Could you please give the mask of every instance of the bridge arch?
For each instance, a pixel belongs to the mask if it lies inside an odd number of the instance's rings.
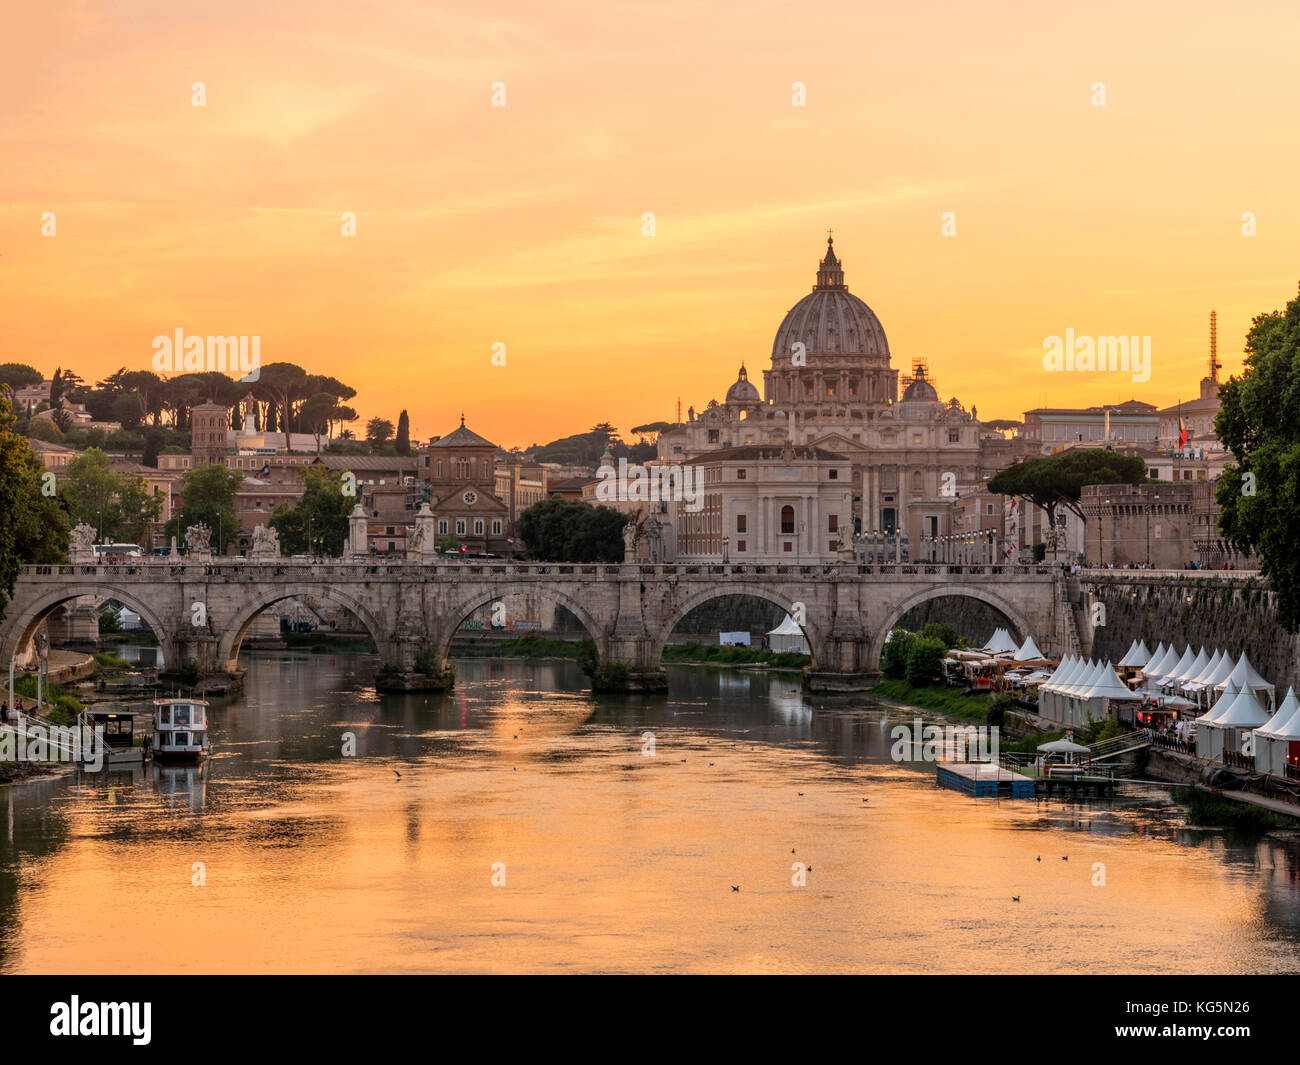
[[[585,605],[566,592],[543,583],[508,583],[489,589],[483,589],[457,601],[448,608],[435,639],[435,646],[440,656],[440,662],[445,669],[452,641],[466,619],[483,607],[511,596],[539,596],[563,607],[576,616],[596,646],[598,658],[605,661],[608,651],[608,633],[605,626],[600,624]]]
[[[101,600],[113,600],[123,603],[147,622],[159,641],[164,666],[175,668],[179,665],[180,655],[172,638],[171,627],[163,621],[163,615],[132,591],[101,581],[79,582],[40,594],[28,602],[17,596],[8,604],[9,609],[0,627],[0,663],[5,665],[30,643],[41,623],[57,608],[80,597],[89,595]]]
[[[235,672],[243,640],[256,618],[265,610],[284,600],[305,596],[325,601],[348,611],[361,621],[375,642],[382,659],[386,662],[391,661],[394,653],[391,643],[391,628],[382,624],[369,607],[362,601],[332,585],[311,584],[298,587],[276,585],[255,595],[238,609],[228,624],[222,625],[217,647],[217,665],[227,672]]]
[[[652,642],[651,662],[661,662],[664,649],[675,628],[693,610],[710,601],[731,596],[748,596],[774,604],[792,616],[796,613],[795,602],[805,602],[805,620],[800,626],[808,642],[812,669],[816,670],[818,661],[825,660],[823,638],[819,629],[807,620],[807,602],[793,599],[762,585],[726,583],[710,586],[690,593],[676,603],[661,631],[651,634]]]
[[[869,662],[878,666],[886,638],[904,616],[914,608],[936,598],[952,597],[959,598],[964,597],[980,601],[1000,612],[1011,626],[1018,643],[1031,634],[1031,626],[1022,613],[1005,598],[979,587],[959,584],[930,586],[907,597],[885,616],[885,622],[872,638]]]

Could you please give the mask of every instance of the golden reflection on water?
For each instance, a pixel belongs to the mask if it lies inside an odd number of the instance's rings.
[[[1233,845],[1214,832],[1187,831],[1162,792],[1137,788],[1114,804],[1071,805],[974,799],[935,788],[932,770],[889,763],[887,726],[876,711],[851,705],[813,710],[791,683],[690,669],[679,671],[668,699],[591,699],[571,665],[461,661],[457,689],[448,696],[378,698],[351,689],[356,659],[255,659],[243,701],[214,713],[216,756],[201,770],[148,770],[45,782],[0,794],[9,828],[0,887],[5,972],[365,972],[668,971],[743,972],[1153,972],[1294,971],[1300,911],[1296,848],[1292,840]],[[345,731],[356,736],[356,757],[338,755]],[[791,885],[795,861],[810,867],[803,888]]]

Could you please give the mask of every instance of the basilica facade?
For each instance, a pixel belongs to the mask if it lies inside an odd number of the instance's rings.
[[[794,304],[779,325],[772,345],[770,367],[763,370],[763,395],[750,380],[744,365],[720,404],[716,399],[659,434],[658,459],[671,463],[708,463],[712,451],[785,444],[789,462],[808,452],[841,457],[848,463],[850,510],[839,526],[843,533],[903,533],[911,543],[951,533],[954,504],[981,480],[981,428],[974,411],[966,411],[955,398],[943,402],[923,360],[912,360],[910,375],[899,377],[882,324],[868,305],[850,292],[830,238],[811,291]],[[807,506],[806,501],[785,500],[774,487],[775,495],[759,504],[779,514],[784,506]]]

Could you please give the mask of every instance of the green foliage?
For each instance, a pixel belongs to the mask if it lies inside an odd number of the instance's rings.
[[[16,363],[5,363],[0,365],[0,388],[11,395],[18,389],[38,384],[43,381],[43,375],[34,368],[26,364]]]
[[[161,513],[163,498],[150,492],[141,474],[113,472],[108,455],[95,447],[67,463],[59,488],[73,524],[85,523],[96,529],[98,537],[113,542],[143,542],[151,522],[156,521]]]
[[[1014,705],[1011,695],[1005,692],[998,692],[989,699],[986,722],[991,726],[995,726],[1001,728],[1005,720],[1006,713],[1012,709]]]
[[[942,663],[947,649],[942,641],[922,635],[913,638],[907,653],[905,669],[905,678],[911,686],[925,686],[941,675]]]
[[[800,669],[810,662],[810,656],[794,652],[775,652],[759,647],[725,647],[714,644],[692,643],[666,645],[662,657],[665,662],[679,661],[713,663],[722,665],[758,663],[771,665],[779,668]]]
[[[544,562],[617,563],[623,560],[622,530],[626,520],[622,514],[610,508],[593,506],[582,501],[551,498],[534,504],[520,515],[518,526],[519,535],[533,559]]]
[[[25,457],[25,467],[20,484],[20,497],[25,504],[12,516],[15,550],[21,562],[28,564],[56,564],[65,562],[68,556],[70,527],[67,514],[57,494],[46,494],[46,486],[54,483],[45,480],[46,469],[38,456],[29,451]]]
[[[205,522],[212,531],[212,543],[217,553],[224,554],[227,546],[240,533],[240,522],[236,506],[236,493],[244,478],[243,472],[216,464],[212,464],[187,471],[182,478],[183,503],[180,512],[168,522],[165,531],[167,537],[176,536],[178,543],[184,543],[186,528]]]
[[[960,644],[961,638],[953,625],[947,623],[937,622],[929,622],[921,631],[920,635],[924,638],[938,640],[943,643],[945,651]]]
[[[1141,456],[1128,456],[1104,449],[1080,449],[1044,457],[1031,458],[1014,464],[998,473],[987,482],[989,491],[1028,500],[1045,511],[1049,528],[1055,528],[1057,511],[1061,506],[1082,518],[1080,500],[1083,487],[1096,484],[1140,484],[1146,482],[1146,462]]]
[[[65,444],[65,433],[52,419],[42,417],[29,420],[26,427],[26,434],[29,439],[63,445]]]
[[[1040,563],[1044,561],[1046,557],[1047,545],[1043,542],[1038,542],[1033,545],[1032,550],[1032,555],[1034,563]]]
[[[871,689],[871,694],[908,706],[931,710],[962,719],[983,722],[986,718],[990,698],[983,694],[964,695],[956,689],[940,686],[913,687],[901,680],[885,680]]]
[[[295,508],[280,505],[267,523],[278,533],[282,554],[319,554],[334,557],[342,556],[347,539],[349,514],[355,499],[343,493],[343,476],[341,471],[332,471],[319,466],[306,468],[303,494]]]
[[[394,446],[397,454],[403,456],[410,455],[410,430],[408,413],[404,408],[399,415]]]
[[[1221,509],[1220,530],[1238,551],[1257,553],[1261,571],[1275,592],[1277,619],[1288,632],[1300,630],[1300,299],[1289,301],[1285,310],[1255,317],[1245,340],[1244,376],[1231,378],[1220,390],[1221,409],[1216,419],[1216,433],[1238,463],[1224,471],[1217,488],[1217,500]]]
[[[886,677],[900,679],[904,677],[909,654],[916,635],[904,629],[896,628],[891,633],[889,640],[885,643],[881,658],[881,669]]]
[[[198,684],[202,677],[202,672],[198,662],[193,659],[187,659],[182,665],[178,673],[179,680],[186,685],[192,687]]]
[[[435,647],[427,647],[416,657],[414,665],[415,670],[425,675],[436,675],[442,671],[442,659]]]
[[[366,425],[366,439],[372,446],[381,447],[394,435],[394,427],[392,422],[382,418],[374,417]]]
[[[110,604],[106,604],[99,609],[98,630],[101,635],[114,634],[122,631],[122,626],[118,610]]]

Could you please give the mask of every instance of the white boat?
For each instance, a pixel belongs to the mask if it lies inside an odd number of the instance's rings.
[[[207,702],[202,699],[178,696],[170,698],[161,698],[154,701],[154,731],[151,756],[158,762],[185,763],[196,764],[204,760],[211,751],[207,733]]]

